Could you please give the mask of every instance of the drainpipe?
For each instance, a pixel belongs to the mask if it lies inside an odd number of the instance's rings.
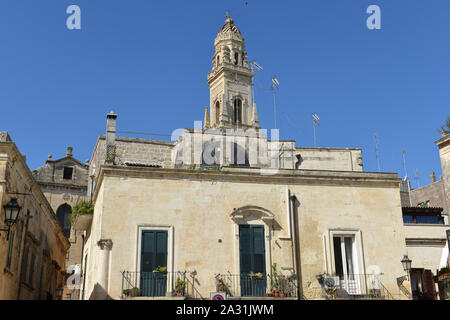
[[[85,239],[85,235],[83,230],[82,238],[82,242],[81,257],[81,267],[80,274],[82,275],[83,279],[83,283],[81,292],[79,292],[78,300],[84,300],[85,281],[85,275],[86,274],[82,273],[86,271],[83,269],[83,265],[85,257],[84,253]]]
[[[298,223],[295,212],[295,206],[297,199],[296,195],[291,195],[293,196],[290,196],[292,212],[293,229],[292,230],[292,238],[293,248],[295,260],[295,272],[297,279],[297,299],[301,299],[301,292],[300,288],[302,279],[301,277],[300,270],[300,265],[301,267],[300,261],[299,240],[298,231],[297,227]]]
[[[295,258],[294,241],[292,233],[292,207],[290,198],[291,198],[290,192],[289,188],[286,188],[286,196],[287,210],[288,230],[288,238],[290,239],[291,245],[291,249],[292,269],[295,274],[296,272],[296,263]]]

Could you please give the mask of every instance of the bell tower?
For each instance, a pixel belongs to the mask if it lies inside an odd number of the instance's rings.
[[[233,19],[226,15],[225,23],[218,33],[214,42],[215,52],[212,58],[212,69],[208,74],[207,81],[210,87],[210,108],[209,127],[222,129],[231,128],[238,129],[259,128],[259,124],[256,105],[252,106],[251,100],[253,71],[249,68],[247,54],[244,39],[241,33],[234,23]]]

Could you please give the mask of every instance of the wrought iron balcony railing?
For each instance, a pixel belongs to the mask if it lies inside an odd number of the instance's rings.
[[[294,276],[263,274],[249,275],[251,274],[218,274],[215,276],[216,282],[216,290],[219,292],[224,292],[231,297],[277,297],[282,298],[286,297],[297,298],[297,278]]]
[[[145,297],[156,297],[179,296],[186,296],[189,288],[190,282],[185,272],[145,272],[123,271],[122,274],[122,298]]]
[[[324,275],[319,281],[323,287],[326,298],[331,299],[347,299],[345,298],[354,299],[393,299],[392,295],[383,284],[381,280],[382,274],[346,274],[348,275],[331,276]]]

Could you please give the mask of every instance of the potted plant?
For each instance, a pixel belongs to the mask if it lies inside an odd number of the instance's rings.
[[[327,299],[335,299],[337,296],[337,291],[336,293],[337,287],[332,287],[334,288],[325,288],[325,291],[327,295]]]
[[[262,279],[262,275],[263,276],[261,272],[256,273],[250,272],[250,278],[253,279]]]
[[[272,269],[271,281],[271,285],[272,295],[275,297],[279,297],[279,282],[277,268],[277,264],[275,263],[273,263],[271,267]]]
[[[181,278],[177,278],[175,288],[175,292],[176,296],[183,296],[185,291],[186,283],[185,281],[180,279]]]
[[[152,271],[155,273],[159,273],[166,274],[167,272],[167,268],[165,265],[164,267],[158,266],[157,268]]]
[[[82,200],[76,204],[72,209],[72,212],[70,216],[70,221],[72,225],[75,221],[76,217],[79,215],[83,215],[88,214],[92,215],[94,211],[94,203],[91,201]]]
[[[139,288],[134,288],[130,289],[125,289],[123,290],[123,294],[127,297],[134,297],[139,296]]]
[[[220,280],[219,278],[218,283],[217,290],[220,292],[224,292],[228,295],[229,295],[230,297],[231,293],[228,287],[221,278]]]
[[[448,267],[444,267],[440,269],[437,274],[437,280],[439,281],[445,278],[450,277],[450,268]]]

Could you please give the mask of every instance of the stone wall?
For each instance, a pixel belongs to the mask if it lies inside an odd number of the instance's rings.
[[[446,202],[447,214],[449,214],[448,210],[450,209],[450,134],[448,134],[435,142],[439,148],[439,153],[441,162],[442,172],[442,180],[444,196]]]
[[[88,254],[87,297],[99,298],[103,292],[114,298],[120,298],[122,280],[119,270],[139,271],[140,233],[146,228],[160,228],[168,230],[172,245],[169,244],[168,269],[179,271],[195,269],[197,288],[204,297],[208,297],[210,292],[215,290],[214,274],[221,273],[239,274],[239,223],[264,225],[266,233],[266,271],[270,272],[271,264],[277,263],[280,273],[287,275],[293,272],[292,237],[289,224],[287,189],[298,198],[299,206],[295,211],[298,216],[299,250],[302,292],[306,298],[320,298],[320,289],[315,276],[324,272],[331,274],[335,271],[331,253],[330,232],[350,233],[358,237],[358,255],[359,273],[365,273],[377,268],[383,274],[382,282],[394,296],[401,299],[395,279],[404,274],[400,261],[405,251],[404,234],[398,185],[399,181],[394,174],[334,173],[315,171],[293,176],[289,174],[265,177],[243,172],[212,172],[181,170],[122,168],[105,168],[100,178],[101,186],[95,196],[97,200],[93,223],[86,250]],[[103,250],[96,244],[103,239],[112,240],[112,249]],[[242,218],[232,215],[244,207]],[[248,207],[254,208],[246,213]]]
[[[443,208],[443,214],[447,214],[448,212],[442,180],[441,180],[418,189],[411,190],[411,194],[412,206],[417,206],[421,203],[429,201],[429,207],[436,207]]]
[[[0,279],[0,299],[46,299],[50,293],[56,299],[56,289],[63,285],[66,253],[70,245],[61,228],[50,205],[38,186],[24,160],[13,142],[0,142],[0,211],[4,211],[3,206],[13,198],[17,198],[18,203],[22,207],[17,221],[11,229],[10,239],[6,240],[6,233],[1,231],[0,240],[0,256],[4,257]],[[5,267],[10,244],[12,248],[11,262],[9,267]],[[19,285],[21,274],[24,283]]]

